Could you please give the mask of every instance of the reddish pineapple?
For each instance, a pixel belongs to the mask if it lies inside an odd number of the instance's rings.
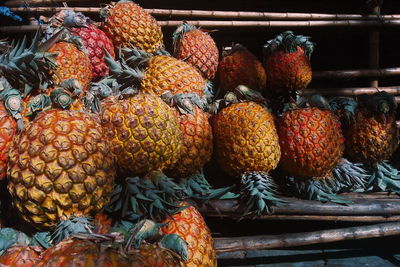
[[[283,92],[295,90],[298,91],[307,87],[311,81],[312,77],[312,70],[310,64],[310,57],[313,50],[313,43],[309,41],[309,37],[294,35],[292,31],[287,31],[279,35],[274,39],[268,41],[264,48],[264,65],[267,76],[267,88],[272,89],[278,92]]]
[[[263,91],[266,85],[266,73],[260,61],[246,48],[240,44],[236,44],[230,49],[223,52],[223,57],[219,65],[219,80],[223,93],[234,90],[239,85],[244,85],[254,90],[261,92]]]

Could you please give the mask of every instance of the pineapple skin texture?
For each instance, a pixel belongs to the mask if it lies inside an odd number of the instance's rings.
[[[160,27],[154,17],[151,15],[138,5],[132,2],[127,1],[118,3],[109,10],[109,13],[105,21],[104,31],[112,41],[116,50],[120,47],[128,47],[132,45],[139,49],[152,54],[155,51],[160,49],[164,46],[163,41],[163,35]]]
[[[267,88],[277,91],[300,90],[304,89],[308,86],[312,79],[312,71],[309,60],[304,53],[304,50],[298,46],[296,52],[291,53],[287,53],[282,50],[278,50],[268,56],[265,60],[265,69],[267,77]]]
[[[143,243],[139,249],[135,249],[128,251],[128,257],[131,264],[130,267],[154,267],[152,266],[161,267],[182,267],[186,266],[179,256],[175,253],[168,249],[160,247],[156,244],[147,243]]]
[[[150,59],[147,67],[145,70],[145,76],[141,83],[141,91],[145,93],[154,94],[159,96],[167,91],[171,91],[172,94],[185,93],[195,93],[202,97],[206,82],[201,75],[194,67],[182,61],[172,57],[160,55],[162,56],[155,56]]]
[[[16,137],[9,153],[8,174],[9,180],[8,187],[14,206],[19,210],[23,219],[39,228],[46,228],[53,227],[61,220],[65,220],[72,216],[90,216],[100,212],[108,201],[114,185],[115,172],[113,159],[107,138],[97,118],[85,112],[57,110],[53,109],[40,113],[28,126],[26,130]]]
[[[6,177],[7,169],[8,157],[8,153],[13,142],[13,139],[16,133],[17,124],[14,118],[10,115],[8,113],[5,108],[3,103],[0,103],[0,181]]]
[[[100,267],[129,267],[131,266],[127,258],[124,257],[115,250],[106,247],[106,245],[102,246],[102,244],[83,239],[79,239],[67,238],[54,246],[49,248],[42,253],[40,261],[34,267],[47,267],[54,266],[73,267],[77,266]]]
[[[39,247],[33,247],[25,245],[13,245],[4,252],[5,253],[0,256],[0,264],[3,264],[4,266],[25,267],[31,267],[39,260],[40,256],[40,252],[43,250]]]
[[[59,83],[64,80],[71,79],[73,78],[79,81],[82,87],[83,91],[88,90],[92,79],[92,67],[91,62],[88,56],[84,52],[79,50],[74,44],[66,42],[58,42],[51,47],[47,52],[57,52],[58,54],[56,61],[58,66],[56,71],[60,77],[54,75],[55,82]],[[49,90],[49,95],[52,90]]]
[[[379,163],[390,158],[397,148],[399,144],[399,134],[396,125],[395,115],[388,115],[386,122],[379,119],[379,117],[364,110],[357,110],[355,117],[355,122],[350,126],[346,136],[346,149],[351,159],[369,165],[376,163]]]
[[[88,27],[74,28],[70,31],[75,35],[81,37],[84,44],[89,54],[89,58],[92,66],[93,71],[92,74],[94,78],[103,76],[108,75],[109,71],[104,59],[105,54],[104,49],[115,59],[114,47],[112,42],[104,32],[92,24],[90,23]]]
[[[281,150],[279,145],[277,132],[275,126],[273,117],[270,112],[260,105],[253,102],[243,102],[230,105],[222,110],[213,118],[213,132],[216,154],[219,165],[224,171],[233,176],[239,176],[247,171],[261,171],[268,172],[276,168],[280,159],[281,154]]]
[[[183,134],[183,143],[181,157],[168,173],[171,177],[182,178],[187,177],[195,173],[199,170],[210,160],[213,149],[213,144],[212,129],[208,120],[210,115],[199,108],[196,105],[194,109],[194,114],[182,114],[179,116],[180,128]]]
[[[176,51],[174,51],[175,57],[182,60],[186,59],[185,61],[198,69],[203,75],[205,79],[213,79],[215,76],[217,71],[219,58],[219,52],[214,40],[210,35],[203,31],[199,29],[195,29],[188,32],[184,34],[182,38],[178,40],[177,47]]]
[[[326,110],[321,110],[311,106],[310,108],[298,109],[288,111],[279,119],[278,130],[280,144],[282,151],[281,163],[282,168],[290,174],[301,177],[324,177],[336,167],[342,157],[344,149],[344,141],[339,120],[333,112]]]
[[[111,144],[111,151],[115,157],[117,165],[122,172],[133,175],[144,175],[154,170],[163,170],[173,165],[181,157],[182,141],[182,134],[175,110],[171,108],[157,96],[145,94],[140,94],[127,99],[115,101],[103,104],[102,123]]]
[[[194,206],[189,206],[182,211],[173,215],[172,214],[172,219],[168,218],[162,223],[168,223],[160,229],[165,234],[177,234],[188,243],[188,260],[185,266],[188,267],[216,267],[217,265],[216,252],[210,230],[209,229],[199,211]],[[179,205],[184,206],[189,205],[189,204],[183,202]]]
[[[219,77],[220,83],[223,93],[230,92],[234,90],[238,85],[243,85],[247,86],[252,89],[257,91],[262,92],[266,86],[266,74],[264,69],[261,63],[251,52],[246,49],[240,49],[225,57],[221,61],[219,65]]]

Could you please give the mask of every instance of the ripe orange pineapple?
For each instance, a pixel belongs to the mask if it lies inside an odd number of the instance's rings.
[[[239,176],[248,171],[261,171],[268,172],[276,168],[280,158],[281,152],[278,141],[278,137],[275,126],[273,115],[264,107],[254,102],[247,101],[233,104],[223,109],[217,114],[213,120],[213,133],[215,141],[215,149],[219,165],[224,171],[233,176]]]
[[[26,245],[13,245],[6,250],[0,257],[0,266],[25,267],[32,267],[40,258],[40,254],[43,250],[39,247],[35,247]]]
[[[91,240],[89,235],[88,239],[74,238],[69,238],[62,241],[54,246],[49,248],[42,253],[40,260],[36,263],[35,267],[65,266],[66,267],[80,266],[107,267],[129,267],[131,266],[127,258],[121,255],[116,249],[112,248],[112,244],[105,239],[97,239]]]
[[[164,234],[177,234],[188,243],[188,260],[185,266],[190,267],[213,267],[217,266],[216,252],[211,234],[211,233],[203,218],[197,209],[187,203],[183,202],[182,201],[181,206],[189,206],[180,212],[172,215],[172,218],[169,218],[162,222],[166,224],[161,229]]]
[[[113,159],[105,133],[98,120],[94,115],[78,111],[66,111],[54,109],[42,112],[28,125],[26,130],[16,137],[9,153],[8,174],[9,179],[8,188],[14,205],[21,214],[23,219],[39,228],[53,227],[62,220],[66,220],[74,216],[91,216],[102,210],[104,206],[109,200],[113,188],[115,172]]]
[[[309,41],[309,37],[301,36],[296,36],[290,31],[286,31],[268,42],[264,47],[264,66],[267,77],[267,88],[280,92],[285,92],[293,90],[301,90],[307,87],[312,78],[312,70],[310,64],[310,59],[313,48],[313,43]]]
[[[292,175],[303,177],[318,177],[323,178],[333,170],[339,162],[343,154],[344,148],[344,141],[339,120],[330,110],[324,110],[314,107],[295,109],[286,112],[279,120],[278,128],[279,142],[282,150],[282,154],[280,163],[283,169]]]
[[[181,154],[182,140],[182,135],[176,113],[164,102],[157,96],[145,94],[137,94],[135,96],[120,100],[112,98],[104,102],[102,114],[102,124],[111,143],[111,151],[116,159],[116,163],[121,170],[132,175],[143,175],[153,170],[162,170],[171,166],[178,160]]]
[[[244,213],[245,216],[250,214],[259,215],[272,212],[272,206],[282,202],[276,195],[277,186],[269,175],[270,171],[276,168],[280,159],[281,151],[279,144],[273,116],[265,106],[265,100],[257,92],[252,90],[245,86],[239,86],[235,89],[235,93],[230,92],[225,95],[224,99],[226,107],[221,110],[214,117],[212,123],[213,131],[213,135],[215,142],[215,152],[220,168],[232,176],[241,177],[241,195],[242,203],[246,203]],[[241,102],[238,102],[237,96],[244,98]],[[257,100],[260,104],[253,102]]]
[[[79,50],[74,44],[67,42],[62,41],[55,44],[47,51],[51,53],[55,52],[58,53],[56,60],[57,66],[58,66],[56,72],[59,75],[54,75],[55,83],[59,83],[64,80],[71,79],[77,79],[81,85],[83,90],[86,91],[89,87],[90,83],[92,79],[92,66],[89,57],[84,52]],[[50,94],[51,90],[47,93]]]
[[[194,174],[198,171],[210,160],[213,148],[212,137],[212,128],[208,121],[210,115],[199,108],[199,107],[195,106],[193,108],[193,114],[188,113],[179,115],[180,128],[183,134],[183,141],[181,157],[168,172],[172,177],[184,178]]]
[[[366,168],[370,171],[371,175],[367,185],[369,190],[389,191],[400,192],[399,171],[387,162],[399,146],[399,133],[395,122],[397,105],[393,96],[383,91],[370,95],[365,95],[359,96],[356,110],[346,133],[346,150],[350,158],[355,161],[363,163]]]
[[[160,55],[152,56],[151,54],[132,48],[123,49],[124,55],[122,59],[122,64],[113,60],[110,56],[106,56],[106,62],[110,69],[111,76],[116,79],[122,86],[133,86],[140,83],[139,88],[141,92],[160,96],[168,91],[174,95],[180,93],[188,94],[189,93],[197,93],[200,97],[204,95],[208,85],[200,73],[192,66],[182,61],[170,56],[164,55]]]
[[[231,48],[223,52],[223,57],[221,60],[218,68],[220,85],[224,93],[232,91],[239,85],[244,85],[256,91],[262,92],[266,85],[266,73],[260,61],[246,48],[240,44],[236,44]]]
[[[15,120],[7,111],[3,103],[0,103],[0,180],[4,179],[6,175],[7,170],[8,156],[8,152],[17,129],[17,124]]]
[[[185,22],[177,28],[173,35],[174,56],[179,59],[184,60],[198,69],[203,75],[205,79],[214,79],[218,67],[219,51],[214,41],[205,29],[199,29]]]
[[[138,5],[131,1],[127,0],[122,0],[115,4],[109,6],[104,10],[102,15],[105,17],[104,30],[106,34],[110,37],[116,49],[123,47],[129,47],[133,46],[150,53],[163,48],[163,35],[160,27],[154,17],[153,17],[146,11]]]

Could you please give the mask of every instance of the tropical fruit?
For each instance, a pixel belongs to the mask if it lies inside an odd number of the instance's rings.
[[[223,55],[218,67],[219,79],[221,88],[224,93],[232,91],[239,85],[244,85],[254,90],[261,92],[266,88],[266,74],[261,62],[245,47],[239,44],[235,44],[233,47],[224,50]]]
[[[114,155],[118,166],[122,171],[134,175],[143,175],[148,173],[153,170],[162,170],[171,166],[180,158],[182,143],[182,133],[179,126],[177,115],[173,109],[171,108],[157,96],[145,94],[137,94],[135,96],[120,100],[113,98],[104,101],[102,116],[102,125],[106,130],[106,134],[110,141],[112,154]]]
[[[338,119],[331,110],[324,110],[314,107],[306,107],[287,111],[279,120],[278,127],[279,142],[282,152],[280,166],[291,175],[302,177],[324,177],[330,173],[336,166],[339,162],[344,152],[344,139],[341,130],[341,125]]]
[[[115,4],[109,6],[101,13],[105,18],[104,27],[103,29],[112,41],[116,49],[123,47],[129,47],[133,46],[150,53],[163,48],[163,35],[160,27],[154,17],[153,17],[146,11],[138,5],[131,1],[123,0]]]
[[[14,141],[9,153],[8,174],[9,179],[8,188],[14,205],[21,214],[24,220],[33,224],[37,227],[53,227],[62,220],[75,216],[89,216],[94,215],[103,209],[104,205],[108,202],[113,189],[115,173],[113,157],[110,151],[109,143],[104,131],[98,119],[93,115],[85,112],[51,109],[40,113]]]
[[[309,41],[309,37],[294,35],[292,31],[287,31],[268,41],[264,48],[264,66],[267,76],[267,88],[280,92],[285,92],[294,90],[298,91],[306,88],[311,81],[312,77],[312,70],[310,64],[310,59],[313,48],[313,43]]]
[[[14,118],[9,114],[5,108],[3,103],[0,103],[0,180],[4,179],[6,175],[7,169],[8,157],[8,153],[17,129],[17,124]]]
[[[32,267],[39,260],[42,249],[39,247],[30,246],[26,245],[13,245],[6,250],[0,257],[0,262],[1,266],[24,267]]]
[[[197,28],[185,22],[177,28],[173,35],[174,56],[179,59],[183,60],[197,68],[203,75],[205,79],[210,79],[214,78],[218,68],[219,52],[215,42],[206,30]]]
[[[199,211],[195,207],[188,205],[190,206],[175,214],[171,217],[162,222],[166,224],[161,229],[164,234],[177,234],[188,243],[188,260],[185,266],[190,267],[217,267],[216,252],[210,231]],[[189,204],[182,202],[180,206],[185,206]]]

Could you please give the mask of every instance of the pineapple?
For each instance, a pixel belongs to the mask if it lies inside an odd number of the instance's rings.
[[[82,235],[82,238],[76,237],[72,237],[62,241],[54,246],[49,248],[42,253],[40,260],[36,263],[35,267],[40,267],[63,266],[68,267],[79,266],[102,267],[130,267],[131,265],[128,259],[119,253],[116,249],[112,248],[112,243],[106,238],[94,237]]]
[[[0,255],[0,266],[25,267],[32,267],[39,260],[42,249],[41,247],[37,247],[25,245],[14,245],[7,249],[4,254]]]
[[[14,205],[21,214],[23,219],[39,228],[53,227],[61,221],[76,216],[88,216],[93,215],[100,211],[109,200],[113,188],[115,173],[112,154],[110,152],[109,143],[97,118],[93,115],[78,111],[67,111],[52,109],[40,113],[28,126],[26,130],[16,137],[9,153],[8,172],[9,181],[8,188]]]
[[[92,78],[92,66],[89,57],[82,51],[81,51],[72,43],[61,41],[53,45],[48,51],[50,53],[58,53],[56,61],[58,67],[56,71],[57,75],[54,75],[54,79],[56,83],[60,83],[64,80],[71,79],[76,79],[80,84],[83,90],[85,91],[89,88]],[[51,90],[47,93],[50,94]]]
[[[278,127],[279,141],[282,151],[283,151],[280,163],[283,169],[292,175],[303,177],[325,177],[338,163],[343,155],[344,147],[344,139],[341,130],[341,125],[337,117],[329,110],[324,110],[314,107],[308,107],[287,111],[279,121]]]
[[[277,167],[281,154],[277,133],[273,116],[264,105],[265,100],[256,92],[244,86],[239,86],[235,89],[236,95],[231,92],[225,95],[225,102],[230,103],[216,114],[212,121],[213,134],[215,146],[215,154],[218,161],[219,167],[231,176],[241,177],[242,188],[241,193],[242,203],[247,202],[244,215],[260,215],[264,213],[271,213],[273,205],[282,203],[275,195],[277,186],[271,178],[268,173]],[[238,102],[237,95],[245,100]],[[264,102],[259,104],[251,99]]]
[[[182,201],[181,206],[189,206],[180,212],[172,215],[172,218],[168,218],[161,223],[166,224],[160,228],[164,234],[177,234],[188,243],[188,259],[185,266],[190,267],[213,267],[217,266],[216,252],[210,230],[209,229],[199,211],[195,207],[188,204]]]
[[[351,160],[363,163],[369,170],[372,175],[368,183],[369,189],[374,190],[391,191],[400,192],[400,183],[398,183],[400,176],[399,171],[388,164],[387,162],[399,146],[399,134],[396,125],[396,111],[397,105],[393,96],[383,91],[370,96],[364,95],[358,97],[358,102],[354,116],[349,124],[348,130],[346,133],[346,150]]]
[[[138,95],[117,101],[114,97],[103,101],[102,124],[111,143],[111,151],[115,157],[117,166],[125,173],[135,175],[143,175],[148,173],[153,170],[163,170],[173,165],[179,158],[181,154],[182,140],[182,135],[176,113],[165,103],[157,96],[145,94],[136,94]]]
[[[281,153],[273,116],[266,108],[252,101],[245,101],[243,102],[235,103],[223,109],[217,114],[213,120],[213,133],[215,141],[215,150],[219,165],[224,171],[233,176],[239,176],[248,171],[261,171],[268,172],[276,168],[280,159]]]
[[[71,32],[74,35],[81,37],[89,56],[90,61],[92,66],[92,74],[93,78],[96,78],[108,75],[108,68],[104,61],[104,49],[108,51],[111,56],[115,57],[114,48],[113,44],[104,32],[91,23],[87,27],[73,28]]]
[[[301,36],[295,36],[292,31],[287,31],[268,41],[264,48],[264,66],[267,77],[267,88],[282,93],[294,90],[298,91],[306,88],[311,81],[312,77],[312,70],[310,64],[310,58],[313,51],[313,43],[309,41],[309,37]]]
[[[212,128],[208,121],[210,115],[202,110],[198,106],[193,106],[193,113],[184,113],[179,115],[180,128],[183,134],[183,142],[181,156],[179,160],[167,172],[173,177],[184,178],[194,174],[198,171],[210,160],[213,148],[212,137]]]
[[[114,51],[114,47],[111,41],[104,32],[95,26],[89,19],[79,12],[77,13],[72,10],[65,9],[59,12],[50,18],[46,32],[51,36],[53,32],[62,27],[66,27],[70,28],[71,34],[80,38],[83,45],[89,57],[92,67],[92,74],[93,78],[104,76],[108,74],[108,68],[104,61],[104,53],[103,49],[107,50],[109,54],[115,57]]]
[[[12,143],[12,141],[16,133],[17,127],[17,123],[7,111],[3,103],[0,103],[0,180],[4,179],[6,175],[7,170],[8,156],[8,152]]]
[[[120,62],[116,62],[109,56],[106,57],[106,61],[110,69],[110,75],[123,85],[128,86],[139,84],[139,88],[141,92],[160,96],[169,91],[173,94],[184,93],[197,93],[200,97],[204,95],[209,85],[195,68],[185,62],[167,55],[159,55],[153,56],[145,52],[137,50],[133,48],[127,48],[122,50],[124,55]]]
[[[218,68],[220,85],[223,93],[233,91],[239,85],[244,85],[258,92],[262,92],[266,86],[266,73],[260,61],[245,47],[239,44],[235,44],[233,47],[224,49],[223,55]]]
[[[103,29],[112,41],[116,49],[123,47],[129,47],[133,46],[150,53],[152,53],[164,47],[163,40],[163,35],[160,27],[154,17],[153,17],[138,5],[131,1],[127,0],[122,0],[117,3],[109,6],[103,10],[101,15],[105,18],[104,27]]]
[[[197,68],[202,73],[204,78],[209,80],[214,78],[218,67],[219,51],[212,37],[203,29],[199,29],[185,22],[177,28],[173,35],[174,56],[179,59],[183,60]]]
[[[346,205],[347,201],[334,195],[342,190],[343,185],[341,183],[342,179],[340,176],[346,168],[356,169],[342,161],[342,157],[344,150],[344,138],[341,129],[341,125],[338,118],[330,109],[328,102],[322,96],[317,95],[312,97],[301,105],[293,107],[285,112],[278,120],[278,129],[279,141],[282,151],[283,151],[280,164],[281,168],[292,177],[287,177],[286,182],[293,194],[310,199],[314,199],[322,201],[331,201]],[[350,173],[356,177],[359,173]],[[350,178],[357,181],[357,178]]]

